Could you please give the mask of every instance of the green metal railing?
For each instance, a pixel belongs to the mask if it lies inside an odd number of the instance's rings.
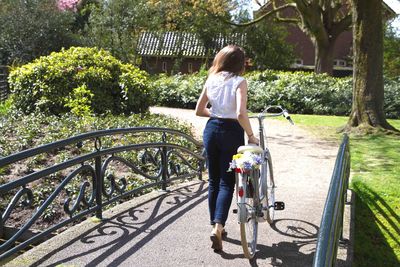
[[[348,183],[350,171],[350,162],[349,139],[347,135],[345,135],[339,149],[335,164],[333,173],[323,213],[319,231],[317,246],[313,264],[314,267],[322,267],[335,266],[339,241],[342,237],[343,233],[343,219],[344,211],[347,195]]]
[[[0,103],[6,100],[9,94],[9,89],[7,80],[8,74],[8,67],[6,66],[0,65]]]
[[[202,174],[205,158],[201,155],[202,144],[186,134],[172,129],[148,127],[114,129],[91,132],[23,151],[0,159],[0,170],[6,168],[12,169],[13,164],[25,165],[29,159],[37,159],[41,155],[41,161],[57,158],[60,153],[67,151],[72,153],[67,157],[44,165],[40,168],[31,169],[20,177],[16,177],[5,179],[4,174],[0,175],[0,202],[0,237],[0,262],[33,244],[49,236],[58,229],[92,214],[101,220],[104,207],[112,203],[125,200],[127,196],[140,193],[145,189],[157,187],[166,190],[168,183],[177,180],[197,177],[202,180]],[[64,211],[63,219],[57,223],[41,231],[36,231],[23,241],[21,237],[32,230],[34,225],[52,205],[60,205],[59,212]],[[10,226],[10,216],[22,208],[31,213],[30,219],[23,222],[21,227],[7,234],[5,230]],[[38,201],[34,198],[49,179],[53,186],[44,199]],[[64,204],[60,203],[60,198],[64,198]],[[72,186],[74,180],[75,187]]]

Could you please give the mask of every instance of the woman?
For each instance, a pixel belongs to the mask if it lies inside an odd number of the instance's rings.
[[[215,57],[212,66],[209,71],[209,75],[197,103],[196,110],[196,116],[210,117],[206,125],[203,135],[203,142],[207,155],[209,178],[208,200],[210,217],[210,222],[214,226],[210,237],[212,242],[212,248],[216,251],[222,250],[222,235],[232,200],[235,182],[235,177],[233,172],[228,172],[229,164],[238,147],[244,144],[244,132],[246,133],[249,143],[259,144],[259,140],[254,136],[247,113],[247,83],[245,79],[240,76],[244,71],[245,67],[245,55],[243,49],[237,46],[229,45],[220,50]],[[209,103],[212,108],[206,108]]]

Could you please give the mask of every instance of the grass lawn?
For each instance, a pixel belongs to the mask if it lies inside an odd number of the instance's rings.
[[[379,134],[364,136],[350,135],[351,167],[352,179],[350,187],[355,193],[355,232],[354,259],[353,266],[400,266],[400,136]],[[335,131],[346,123],[348,117],[305,115],[293,115],[292,117],[295,123],[307,129],[316,135],[329,139],[340,140],[342,135]],[[395,127],[400,130],[400,120],[388,120]]]

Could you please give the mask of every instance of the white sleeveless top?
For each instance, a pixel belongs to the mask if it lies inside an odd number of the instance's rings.
[[[239,85],[244,79],[243,77],[234,75],[232,73],[224,71],[218,72],[220,73],[210,75],[207,80],[205,84],[208,99],[211,105],[210,114],[211,112],[211,117],[222,118],[226,118],[237,119],[236,108],[236,91]]]

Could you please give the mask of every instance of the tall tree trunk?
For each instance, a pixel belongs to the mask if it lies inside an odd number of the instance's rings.
[[[353,98],[352,109],[347,126],[348,130],[352,127],[381,127],[385,129],[395,130],[386,120],[383,108],[384,100],[383,75],[383,41],[382,18],[382,0],[353,0],[353,42],[354,60],[353,64],[354,68],[353,75]]]
[[[326,44],[324,43],[318,42],[314,42],[315,50],[315,68],[314,72],[317,73],[326,73],[331,76],[332,76],[333,72],[333,56],[335,41],[335,40],[330,39]]]

